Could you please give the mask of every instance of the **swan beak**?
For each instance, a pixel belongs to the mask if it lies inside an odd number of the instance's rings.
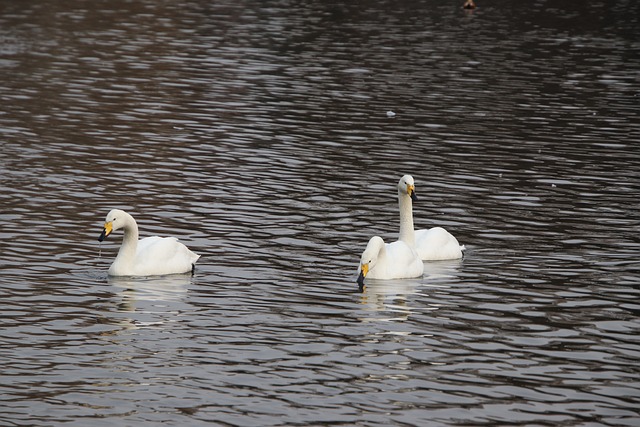
[[[98,239],[99,242],[102,242],[104,239],[110,235],[113,229],[112,224],[112,222],[106,222],[102,231]]]
[[[368,264],[362,264],[360,273],[357,279],[357,283],[360,291],[363,291],[365,286],[364,282],[364,278],[365,278],[368,272],[369,267]]]
[[[415,189],[414,185],[407,185],[407,193],[410,197],[412,201],[416,202],[418,200],[416,195],[415,193]]]

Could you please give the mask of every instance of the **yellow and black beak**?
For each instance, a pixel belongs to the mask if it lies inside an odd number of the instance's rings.
[[[416,195],[415,192],[415,186],[413,185],[407,184],[407,193],[410,197],[412,201],[416,202],[418,200]]]
[[[112,222],[108,221],[110,222],[105,222],[103,230],[98,239],[99,242],[102,242],[105,238],[109,236],[113,230]]]
[[[357,283],[360,291],[363,291],[365,286],[364,282],[364,278],[365,278],[368,272],[369,267],[368,263],[366,264],[362,264],[360,273],[357,279]]]

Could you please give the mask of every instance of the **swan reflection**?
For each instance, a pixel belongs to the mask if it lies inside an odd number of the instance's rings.
[[[369,280],[363,290],[360,302],[365,306],[368,311],[377,312],[377,315],[369,318],[361,318],[362,321],[380,321],[405,320],[411,315],[411,309],[409,303],[409,296],[418,292],[419,287],[422,283],[422,278],[415,279]]]
[[[424,262],[424,274],[423,278],[429,281],[437,281],[442,280],[447,281],[458,276],[458,274],[463,261],[463,259],[453,259],[451,260],[434,261]]]
[[[430,288],[446,286],[459,272],[462,261],[461,259],[429,262],[424,263],[424,276],[414,279],[368,280],[359,301],[365,306],[366,310],[377,313],[369,317],[360,318],[363,321],[405,321],[416,310],[437,310],[437,306],[412,306],[416,299],[413,295],[428,293]]]
[[[117,288],[121,289],[122,303],[120,307],[120,311],[134,311],[142,309],[148,310],[152,307],[165,306],[180,302],[184,300],[187,294],[188,289],[193,279],[190,274],[180,275],[156,276],[144,278],[120,277],[108,277],[109,284]],[[153,310],[157,312],[157,308]]]

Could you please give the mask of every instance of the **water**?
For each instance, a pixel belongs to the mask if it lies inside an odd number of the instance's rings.
[[[152,425],[638,425],[640,421],[640,251],[639,56],[638,18],[629,2],[486,2],[469,14],[455,2],[359,2],[273,1],[171,2],[1,2],[0,25],[0,270],[0,425]],[[374,282],[361,294],[355,282],[358,259],[370,235],[393,239],[399,225],[394,185],[405,172],[415,176],[419,201],[413,208],[417,227],[446,226],[468,249],[463,261],[425,263],[425,276],[414,280]],[[113,207],[128,209],[137,219],[143,235],[175,235],[201,256],[195,275],[131,280],[106,277],[121,240],[118,232],[102,245],[97,242],[106,213]]]

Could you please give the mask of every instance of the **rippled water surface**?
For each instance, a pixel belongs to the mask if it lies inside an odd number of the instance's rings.
[[[479,0],[479,9],[465,14],[460,2],[410,1],[85,1],[68,2],[0,1],[0,426],[393,425],[640,425],[640,83],[640,21],[631,1],[600,2]],[[360,253],[373,234],[392,240],[399,229],[395,184],[407,172],[417,180],[416,226],[445,226],[468,248],[463,261],[426,262],[424,277],[412,280],[375,282],[359,293],[355,280]],[[143,235],[175,235],[201,256],[194,276],[117,279],[106,276],[122,237],[118,232],[102,245],[97,242],[106,212],[117,206],[135,215]]]

